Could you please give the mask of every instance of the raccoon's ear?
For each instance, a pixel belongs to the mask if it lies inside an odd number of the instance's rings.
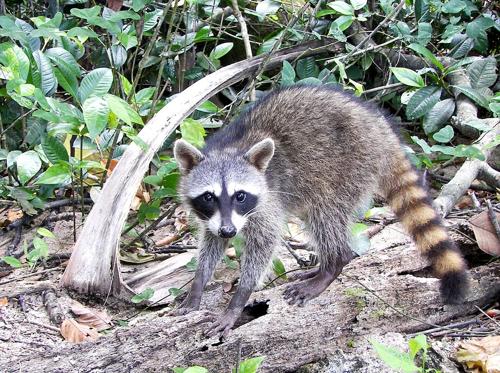
[[[247,152],[244,157],[247,160],[259,170],[259,171],[264,172],[273,156],[275,147],[274,142],[271,138],[267,138],[252,146]]]
[[[173,152],[174,152],[174,156],[177,161],[179,165],[179,168],[182,174],[188,174],[191,170],[194,167],[201,161],[204,159],[203,154],[196,148],[184,140],[180,139],[175,142]]]

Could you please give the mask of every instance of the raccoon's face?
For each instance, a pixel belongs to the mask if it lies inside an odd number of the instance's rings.
[[[274,142],[270,139],[265,139],[255,145],[244,154],[234,149],[230,150],[213,151],[205,155],[185,141],[179,140],[175,143],[174,154],[182,173],[182,185],[184,201],[188,204],[199,219],[213,234],[225,238],[234,237],[245,225],[249,217],[258,210],[259,204],[265,197],[267,190],[267,185],[264,173],[266,168],[274,153]]]

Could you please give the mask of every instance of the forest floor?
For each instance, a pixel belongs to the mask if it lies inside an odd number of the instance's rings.
[[[239,360],[262,355],[264,359],[260,372],[380,372],[389,370],[377,355],[371,341],[375,341],[403,352],[408,351],[408,339],[418,334],[425,334],[431,347],[427,352],[426,368],[449,372],[464,371],[456,356],[461,345],[472,337],[499,336],[499,321],[484,314],[485,310],[499,309],[500,281],[500,263],[478,249],[468,220],[475,210],[463,211],[447,221],[453,235],[466,255],[471,271],[472,284],[468,302],[461,306],[442,306],[438,296],[438,280],[432,277],[428,268],[399,224],[387,216],[372,228],[371,247],[368,253],[353,260],[338,279],[325,293],[302,308],[287,305],[282,298],[285,280],[279,279],[254,294],[239,324],[226,341],[203,338],[202,332],[213,318],[213,312],[220,313],[234,290],[238,275],[237,260],[221,263],[214,279],[209,285],[202,306],[206,310],[182,317],[166,316],[172,305],[141,308],[107,297],[83,297],[61,288],[59,282],[70,254],[74,237],[81,227],[81,215],[77,213],[74,227],[70,206],[54,211],[48,211],[30,222],[30,228],[24,227],[19,248],[33,240],[39,227],[43,226],[53,232],[56,238],[46,238],[49,248],[48,256],[33,269],[26,266],[15,269],[4,266],[0,268],[0,370],[5,372],[72,371],[168,371],[175,366],[203,365],[213,372],[228,372]],[[153,257],[127,254],[122,263],[122,273],[126,277],[161,259],[179,257],[179,254],[157,254]],[[288,271],[298,268],[297,258],[308,261],[312,252],[300,248],[292,251],[281,249],[277,254]],[[155,242],[176,235],[183,222],[171,218],[164,227],[150,231],[146,241]],[[0,257],[15,237],[17,230],[5,230],[0,241]],[[193,255],[194,239],[188,234],[175,244],[184,251]],[[174,287],[180,288],[192,274],[184,268]],[[305,239],[296,228],[297,236],[290,239],[295,242]],[[148,262],[141,264],[123,263],[142,259]]]

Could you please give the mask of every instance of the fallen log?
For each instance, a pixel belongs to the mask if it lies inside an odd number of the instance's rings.
[[[242,359],[258,356],[265,357],[261,372],[279,372],[294,371],[303,365],[321,360],[333,361],[340,355],[353,359],[363,355],[363,364],[372,364],[378,360],[368,341],[390,332],[412,333],[449,324],[451,320],[477,313],[476,305],[482,307],[498,297],[500,290],[500,262],[494,262],[471,269],[472,284],[467,303],[457,306],[443,306],[439,300],[438,280],[428,276],[428,268],[423,260],[417,260],[417,251],[411,244],[371,252],[353,261],[344,270],[343,274],[320,296],[303,307],[291,307],[282,299],[283,286],[256,292],[252,298],[258,304],[253,309],[254,319],[233,330],[226,341],[220,342],[217,338],[205,339],[202,333],[214,316],[206,310],[221,312],[231,294],[225,293],[221,284],[211,284],[201,306],[203,310],[185,316],[156,318],[130,328],[118,328],[112,333],[95,341],[76,345],[58,342],[39,353],[26,355],[19,351],[4,364],[0,356],[0,365],[13,371],[34,372],[90,371],[95,372],[170,372],[172,367],[204,366],[211,372],[229,372],[235,366],[240,348]],[[354,371],[375,371],[358,366]]]

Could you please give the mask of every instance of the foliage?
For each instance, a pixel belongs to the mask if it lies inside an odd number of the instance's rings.
[[[62,1],[58,9],[49,11],[22,1],[9,5],[9,15],[0,17],[0,140],[0,198],[15,201],[27,214],[36,215],[58,191],[73,198],[87,196],[92,188],[100,188],[116,162],[129,146],[147,147],[139,135],[142,126],[178,92],[217,69],[245,58],[238,22],[234,16],[220,17],[228,4],[214,0],[191,1],[169,5],[144,0],[131,2],[131,7],[116,12],[102,5],[88,6],[81,2]],[[333,1],[319,4],[302,12],[284,2],[266,0],[255,3],[240,1],[240,8],[253,33],[249,36],[255,54],[263,54],[273,49],[278,42],[282,48],[318,38],[340,43],[346,52],[321,56],[311,56],[283,62],[281,67],[256,77],[257,93],[281,85],[301,84],[338,86],[366,99],[371,99],[413,125],[402,134],[416,145],[412,158],[418,167],[434,167],[453,158],[484,158],[482,150],[469,141],[463,141],[450,121],[457,107],[456,93],[462,93],[479,107],[480,118],[500,117],[500,98],[495,54],[499,48],[492,35],[500,29],[493,11],[480,2],[468,0],[417,0],[398,6],[399,1],[387,0],[371,4],[364,0]],[[211,101],[206,101],[181,124],[177,134],[198,147],[203,145],[205,136],[239,110],[237,98],[245,86],[235,85]],[[141,205],[137,216],[141,223],[159,217],[161,203],[166,199],[175,199],[179,173],[169,150],[173,141],[169,138],[155,158],[144,182],[152,193],[150,201]],[[385,48],[354,47],[348,37],[355,26],[370,30],[386,19],[387,23],[372,37]],[[418,64],[395,65],[401,58],[387,58],[388,51],[399,51]],[[470,79],[470,85],[450,85],[449,77],[460,72]],[[483,133],[492,129],[479,118],[466,124]],[[367,247],[363,235],[354,235],[361,239],[356,244],[362,251]],[[295,15],[296,23],[287,24]]]
[[[439,373],[439,370],[431,369],[426,368],[427,355],[429,347],[430,347],[428,343],[425,335],[418,335],[408,341],[409,352],[402,352],[392,347],[384,345],[374,340],[370,341],[380,359],[388,366],[394,370],[399,372],[410,373],[414,372],[425,373]],[[417,357],[419,354],[421,363],[417,366]]]
[[[238,371],[241,373],[257,373],[260,366],[264,359],[264,357],[253,357],[255,358],[250,358],[240,362],[239,364]],[[194,366],[187,368],[183,368],[177,367],[173,369],[173,373],[208,373],[208,369],[198,366]],[[236,369],[233,368],[232,373],[236,372]]]

